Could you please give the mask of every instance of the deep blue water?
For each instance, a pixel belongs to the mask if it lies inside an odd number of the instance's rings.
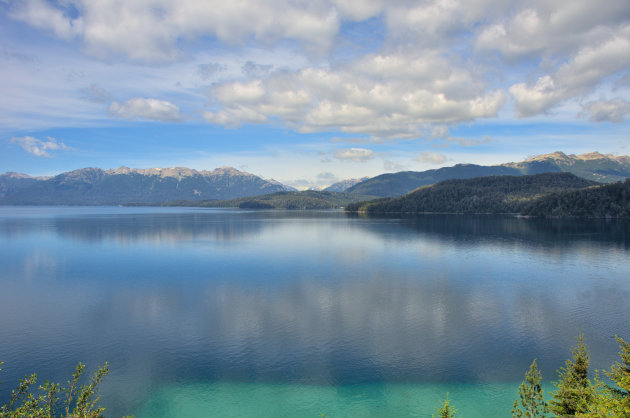
[[[339,415],[387,415],[417,407],[419,396],[449,390],[474,403],[483,397],[490,405],[511,398],[533,358],[537,358],[545,379],[551,381],[569,356],[576,335],[582,330],[591,352],[593,369],[608,368],[618,357],[614,335],[630,336],[630,224],[622,221],[551,221],[485,216],[424,216],[399,219],[351,217],[341,212],[252,211],[172,208],[84,208],[0,207],[0,360],[5,362],[0,378],[0,401],[5,400],[19,378],[36,371],[42,379],[66,381],[79,360],[91,370],[108,360],[111,372],[100,389],[107,414],[174,415],[168,405],[189,396],[215,408],[226,408],[224,399],[271,399],[276,406],[291,398],[276,414],[299,409],[300,402],[320,412],[316,399],[339,403]],[[377,409],[343,409],[358,396]],[[511,401],[488,412],[509,415]],[[465,406],[459,411],[480,414]]]

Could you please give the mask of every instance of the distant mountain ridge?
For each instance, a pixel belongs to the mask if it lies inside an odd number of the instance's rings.
[[[369,177],[365,177],[357,179],[348,179],[337,182],[327,187],[323,188],[323,191],[332,192],[344,192],[353,186],[365,180],[369,179]]]
[[[458,164],[452,167],[446,167],[419,172],[409,171],[380,175],[361,182],[347,189],[346,192],[364,195],[371,195],[385,197],[392,197],[404,195],[419,187],[451,179],[466,179],[478,177],[506,175],[517,176],[539,174],[553,172],[568,172],[582,178],[594,181],[608,183],[620,181],[630,177],[630,156],[620,156],[606,155],[595,152],[579,155],[567,155],[559,151],[554,153],[532,157],[520,162],[514,162],[491,166],[485,166],[470,164]]]
[[[482,166],[470,164],[459,164],[452,167],[446,167],[419,172],[409,171],[380,175],[369,179],[355,185],[345,191],[349,193],[364,195],[370,195],[384,197],[392,197],[404,195],[419,187],[436,183],[441,181],[453,179],[463,179],[479,177],[503,175],[521,175],[517,169],[500,166]]]
[[[229,167],[221,167],[209,172],[180,167],[139,169],[120,167],[116,169],[104,170],[97,168],[86,168],[63,173],[47,179],[40,179],[17,173],[7,173],[0,176],[0,204],[33,205],[101,205],[122,204],[138,202],[147,203],[156,203],[182,199],[193,200],[231,199],[240,197],[261,195],[294,189],[272,180],[265,180],[257,176]]]
[[[273,180],[267,180],[231,167],[223,167],[210,171],[180,167],[137,169],[123,166],[115,169],[86,168],[63,173],[49,178],[35,177],[13,172],[0,175],[0,205],[112,205],[134,203],[161,203],[182,200],[200,201],[205,200],[223,200],[264,195],[279,192],[297,190]],[[518,176],[554,172],[569,172],[584,179],[608,183],[619,181],[630,177],[630,156],[605,155],[595,152],[579,155],[568,155],[560,152],[528,158],[524,161],[490,166],[463,164],[420,172],[408,171],[380,175],[370,178],[344,180],[327,187],[323,191],[336,191],[359,196],[392,197],[404,195],[419,187],[437,183],[444,180],[506,175]]]
[[[610,154],[602,154],[598,152],[594,152],[577,155],[567,155],[558,151],[557,152],[531,157],[520,163],[511,163],[503,164],[504,166],[515,168],[527,174],[536,174],[529,171],[545,168],[556,168],[558,171],[569,172],[583,178],[603,183],[610,183],[622,181],[626,178],[630,177],[630,156],[614,156]]]

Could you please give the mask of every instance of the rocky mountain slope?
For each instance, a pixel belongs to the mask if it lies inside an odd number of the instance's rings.
[[[0,199],[1,199],[18,191],[33,185],[39,181],[37,180],[44,180],[41,178],[32,177],[26,174],[11,172],[7,172],[7,173],[0,175]]]
[[[525,174],[535,174],[544,170],[548,172],[560,171],[575,174],[576,176],[603,183],[610,183],[622,181],[626,178],[630,177],[630,156],[614,156],[610,154],[601,154],[597,152],[593,152],[579,155],[567,155],[561,152],[554,152],[554,153],[536,156],[519,163],[511,163],[503,164],[503,166],[515,168]]]

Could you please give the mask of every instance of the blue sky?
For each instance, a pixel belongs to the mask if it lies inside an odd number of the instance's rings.
[[[123,165],[136,168],[180,166],[209,170],[226,165],[299,187],[322,186],[341,180],[404,170],[422,170],[461,163],[495,164],[559,150],[576,154],[595,151],[617,155],[630,155],[630,3],[626,0],[590,0],[520,1],[498,0],[236,0],[230,1],[200,0],[0,0],[0,172],[15,171],[39,176],[91,166],[112,169]]]

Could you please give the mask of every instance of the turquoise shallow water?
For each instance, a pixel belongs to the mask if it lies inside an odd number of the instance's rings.
[[[172,208],[0,208],[0,361],[4,361],[0,389],[0,404],[23,375],[37,371],[41,380],[66,381],[79,360],[91,370],[108,360],[111,372],[99,391],[108,416],[322,416],[430,416],[447,392],[464,416],[508,416],[520,382],[534,357],[547,383],[556,378],[555,371],[564,364],[581,329],[591,350],[593,370],[607,368],[618,358],[614,334],[628,336],[630,296],[630,223],[622,222],[541,221],[503,217],[427,216],[401,219],[352,217],[340,212],[243,211]]]
[[[425,417],[435,414],[440,402],[448,397],[462,417],[509,417],[513,402],[518,396],[518,382],[487,384],[375,384],[340,386],[320,386],[277,384],[243,383],[192,384],[167,387],[156,392],[138,414],[137,418],[164,417],[203,417],[207,416],[236,417],[319,417],[323,414],[327,417]],[[545,389],[553,389],[547,385]]]

